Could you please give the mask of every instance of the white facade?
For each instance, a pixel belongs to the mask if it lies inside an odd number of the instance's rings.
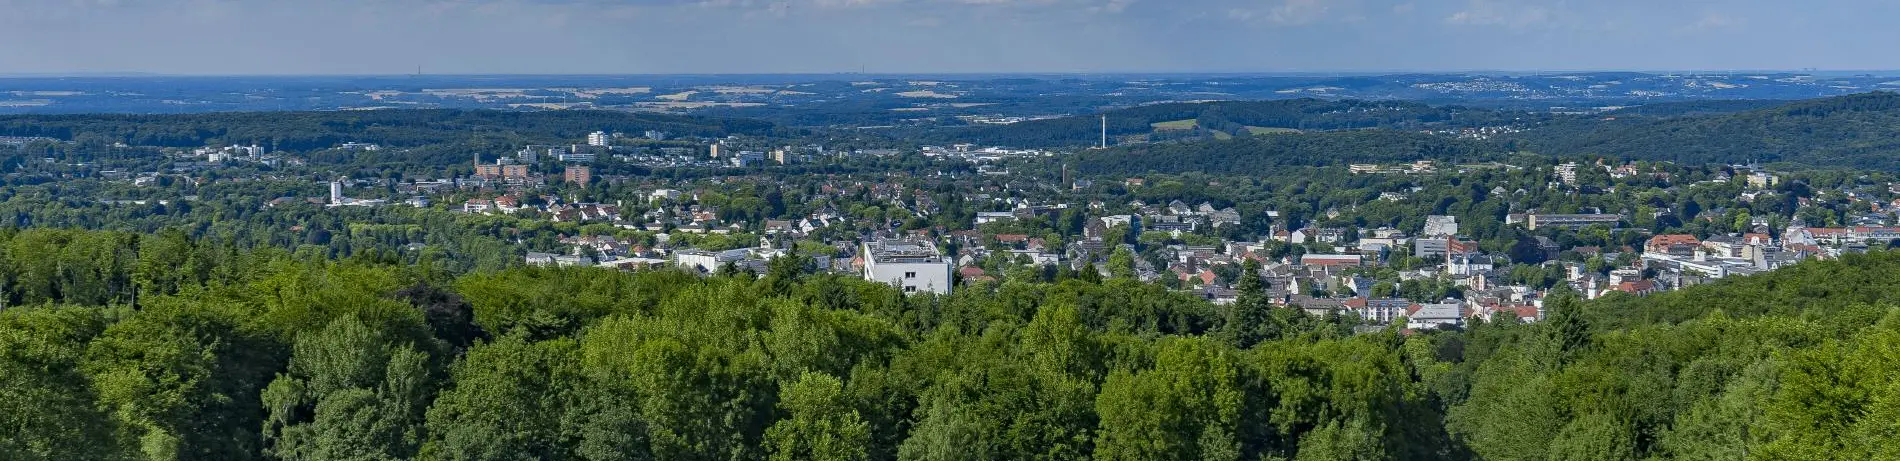
[[[680,251],[675,254],[676,262],[679,267],[693,271],[708,273],[715,271],[719,268],[720,264],[716,254],[710,252],[698,251]]]
[[[947,295],[952,290],[951,266],[931,243],[902,240],[885,240],[863,244],[864,265],[863,276],[868,281],[889,284],[899,288],[907,294],[925,292]]]
[[[1454,216],[1446,216],[1435,215],[1427,217],[1424,228],[1420,235],[1430,237],[1445,237],[1454,236],[1459,233],[1459,226]]]
[[[1468,276],[1481,274],[1494,270],[1495,265],[1490,257],[1478,255],[1461,255],[1452,257],[1445,264],[1446,270],[1449,275],[1460,276]]]
[[[978,225],[996,222],[1015,220],[1014,214],[1010,212],[978,212],[974,222]]]
[[[1425,304],[1415,311],[1411,312],[1407,317],[1407,328],[1415,330],[1431,329],[1447,327],[1459,327],[1464,325],[1463,315],[1459,304],[1451,303],[1443,304]]]
[[[602,147],[609,146],[610,142],[610,135],[602,130],[588,134],[587,141],[590,146],[600,146]]]

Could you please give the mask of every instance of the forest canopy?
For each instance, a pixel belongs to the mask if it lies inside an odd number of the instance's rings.
[[[1126,279],[987,283],[945,297],[915,296],[847,277],[804,273],[794,257],[778,261],[766,274],[731,273],[704,278],[673,271],[626,273],[594,269],[506,269],[454,275],[364,259],[329,260],[268,249],[228,251],[191,239],[89,231],[32,230],[0,233],[8,308],[0,312],[0,424],[17,431],[0,441],[3,459],[1195,459],[1866,459],[1892,456],[1891,416],[1900,395],[1886,379],[1900,370],[1900,315],[1892,296],[1900,253],[1874,252],[1647,298],[1621,296],[1587,302],[1559,293],[1537,325],[1477,322],[1464,331],[1353,331],[1351,318],[1314,317],[1265,304],[1254,287],[1226,307]]]

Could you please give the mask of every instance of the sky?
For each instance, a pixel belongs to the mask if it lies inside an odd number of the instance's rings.
[[[430,74],[617,74],[679,73],[1320,72],[1656,70],[1900,70],[1899,0],[632,0],[0,0],[0,74],[64,74],[122,72],[181,74],[406,74],[421,69]]]

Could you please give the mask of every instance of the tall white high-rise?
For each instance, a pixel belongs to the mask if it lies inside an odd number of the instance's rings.
[[[330,182],[330,204],[335,205],[342,205],[344,200],[342,191],[343,187],[341,179]]]
[[[590,146],[600,146],[602,147],[609,146],[610,136],[609,134],[603,131],[597,131],[588,135],[587,141]]]

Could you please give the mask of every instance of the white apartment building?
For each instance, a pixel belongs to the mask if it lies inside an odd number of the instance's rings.
[[[925,292],[947,295],[952,290],[951,266],[932,243],[908,240],[881,240],[865,243],[862,248],[864,261],[863,276],[868,281],[889,284],[899,288],[907,294]]]

